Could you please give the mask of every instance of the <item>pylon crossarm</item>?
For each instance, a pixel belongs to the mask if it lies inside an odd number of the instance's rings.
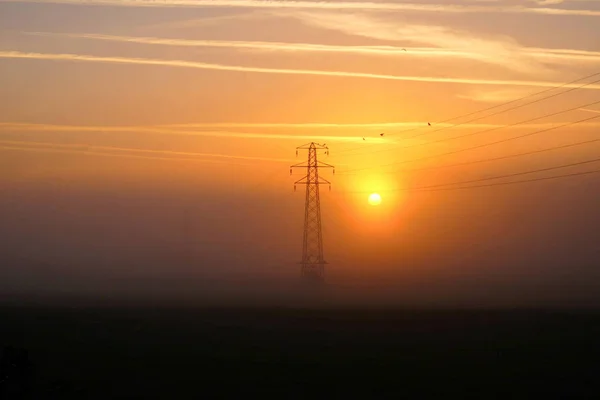
[[[297,164],[295,164],[290,166],[290,168],[295,168],[300,167],[307,168],[308,166],[309,165],[305,165],[301,163]]]
[[[336,167],[319,161],[317,165],[308,165],[300,163],[301,164],[295,164],[290,166],[290,168],[294,168],[298,167],[307,168],[309,167],[314,168],[334,168]]]
[[[317,163],[316,167],[327,168],[335,168],[334,166],[320,161],[317,161]]]
[[[300,150],[310,150],[312,145],[312,148],[319,149],[328,149],[328,147],[327,146],[316,143],[307,143],[307,144],[300,146],[295,149]]]
[[[322,184],[326,184],[331,185],[331,182],[323,178],[319,177],[319,180],[317,181],[311,181],[305,180],[308,178],[306,177],[305,177],[293,183],[296,184],[315,184],[317,185]]]

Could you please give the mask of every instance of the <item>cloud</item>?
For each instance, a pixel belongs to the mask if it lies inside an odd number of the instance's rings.
[[[195,128],[216,127],[217,125],[228,126],[236,126],[248,128],[259,127],[284,128],[288,129],[293,128],[305,129],[324,128],[331,128],[345,130],[353,128],[370,129],[378,130],[382,129],[417,128],[427,126],[427,121],[417,121],[415,122],[393,122],[350,124],[334,124],[312,123],[269,124],[264,123],[250,124],[183,124],[163,125],[164,127],[179,128]],[[515,126],[508,124],[476,123],[466,123],[459,126],[463,129],[476,129],[502,127],[511,127],[511,129],[526,129],[548,127],[553,126],[555,123],[527,124],[523,124]],[[455,124],[449,123],[435,123],[438,128],[455,126]],[[589,123],[587,124],[579,124],[579,126],[600,126],[600,123]],[[352,137],[353,141],[357,141],[362,142],[362,137]],[[520,93],[517,97],[522,97],[524,92],[514,92],[515,94]],[[332,136],[328,138],[331,141],[338,137]],[[296,139],[299,136],[289,136]],[[2,128],[2,123],[0,123],[0,131]],[[514,100],[514,97],[509,100]]]
[[[264,13],[260,10],[247,11],[247,10],[242,13],[238,13],[230,15],[222,15],[199,18],[161,22],[143,25],[144,28],[157,29],[178,29],[217,26],[224,23],[233,22],[239,23],[241,21],[248,20],[255,21],[259,19],[270,18],[270,15]]]
[[[92,149],[88,150],[80,149],[73,149],[58,147],[58,145],[48,144],[48,146],[44,147],[39,144],[30,145],[25,142],[21,145],[15,144],[4,144],[0,141],[0,150],[31,152],[58,153],[80,155],[87,155],[107,157],[144,159],[168,161],[187,161],[222,164],[251,166],[253,164],[245,163],[231,163],[233,162],[206,159],[174,157],[161,157],[157,155],[129,154],[123,153],[98,152]]]
[[[525,51],[521,45],[510,37],[503,37],[485,38],[467,31],[462,31],[442,26],[413,24],[390,22],[367,15],[357,14],[322,12],[297,12],[291,13],[284,11],[278,15],[295,18],[306,24],[320,28],[332,30],[346,34],[382,40],[388,40],[405,43],[421,43],[434,46],[441,51],[459,51],[463,57],[521,72],[540,74],[544,72],[550,72],[545,65],[537,61]]]
[[[535,4],[540,5],[552,5],[561,4],[565,1],[563,0],[532,0]]]
[[[558,61],[566,61],[570,62],[575,61],[581,61],[600,62],[600,52],[594,51],[567,49],[532,48],[523,48],[529,54],[537,58]]]
[[[199,8],[206,7],[229,8],[293,9],[357,10],[388,11],[438,12],[453,13],[523,13],[549,15],[596,16],[600,16],[600,10],[587,10],[577,9],[573,10],[556,8],[532,7],[513,5],[484,5],[462,4],[403,3],[387,2],[356,2],[275,0],[164,0],[160,1],[148,0],[1,0],[5,2],[40,3],[45,4],[68,4],[100,6],[143,7],[184,7]]]
[[[489,47],[483,47],[487,55],[473,50],[469,42],[463,41],[463,48],[419,47],[380,45],[363,46],[314,44],[310,43],[271,42],[253,41],[205,40],[174,39],[168,38],[121,36],[94,34],[67,34],[44,32],[23,32],[28,35],[62,37],[142,44],[166,46],[189,47],[206,47],[225,48],[261,52],[300,52],[317,53],[321,52],[354,54],[368,56],[388,56],[410,58],[445,58],[450,57],[476,60],[513,67],[512,60],[494,56]],[[532,48],[521,47],[510,51],[517,52],[519,57],[542,60],[546,62],[563,63],[585,62],[600,63],[600,52],[562,49]],[[421,37],[412,39],[423,41]],[[438,39],[437,44],[442,44]],[[429,39],[430,43],[434,42]]]
[[[466,99],[480,102],[491,103],[501,103],[511,101],[515,99],[523,97],[531,93],[524,90],[506,89],[500,89],[502,90],[486,91],[482,91],[480,90],[471,92],[467,94],[461,94],[456,96],[459,98]]]
[[[600,110],[596,110],[584,108],[582,108],[579,110],[595,113],[600,113]]]
[[[235,132],[225,131],[204,131],[198,129],[232,127],[247,127],[264,128],[265,126],[276,127],[295,127],[310,128],[331,126],[334,124],[191,124],[148,126],[85,126],[15,123],[0,123],[0,131],[23,131],[46,132],[117,132],[148,133],[201,136],[214,137],[229,137],[247,139],[289,139],[287,140],[308,139],[333,141],[354,142],[361,140],[361,138],[350,136],[320,135],[309,135],[266,133]]]
[[[37,147],[57,149],[68,150],[85,153],[92,152],[96,153],[101,152],[112,152],[126,156],[139,156],[164,159],[169,160],[204,161],[202,158],[219,158],[243,160],[259,161],[282,162],[286,163],[295,161],[292,159],[283,159],[263,157],[243,156],[230,155],[226,154],[189,152],[128,148],[109,146],[102,146],[82,144],[62,144],[43,142],[22,141],[0,140],[0,146],[6,146],[3,148],[8,148],[12,146],[27,146],[27,148],[33,148]]]
[[[142,65],[163,66],[209,70],[293,75],[304,75],[353,78],[376,79],[399,81],[442,83],[476,85],[519,86],[542,87],[555,87],[563,84],[558,82],[527,80],[503,80],[437,77],[415,76],[409,76],[355,72],[295,69],[266,68],[216,64],[179,60],[166,60],[142,58],[110,57],[104,57],[88,55],[72,54],[40,53],[29,53],[14,51],[0,51],[0,58],[25,59],[30,59],[54,61],[71,61]],[[596,84],[584,87],[589,90],[600,90],[600,85]],[[576,87],[579,85],[571,84],[563,87]]]
[[[65,148],[81,149],[86,150],[107,151],[148,154],[161,155],[165,155],[177,157],[185,157],[189,160],[191,156],[195,159],[204,157],[213,158],[221,158],[260,161],[283,162],[287,163],[294,160],[286,159],[264,157],[242,156],[212,153],[183,152],[179,151],[157,150],[133,148],[128,148],[109,146],[86,145],[80,144],[57,144],[41,142],[20,142],[0,141],[3,144],[23,144],[27,143],[31,145],[44,146],[51,146]]]
[[[0,132],[112,132],[151,133],[182,135],[189,135],[259,139],[310,139],[328,141],[358,142],[362,143],[362,137],[350,136],[279,134],[236,132],[202,131],[198,129],[217,128],[239,128],[254,129],[258,128],[291,129],[326,129],[347,130],[353,128],[381,130],[381,129],[416,128],[427,126],[427,121],[419,121],[415,122],[391,122],[352,124],[312,123],[197,123],[142,126],[87,126],[0,122]],[[511,126],[507,124],[475,123],[460,124],[461,129],[477,129],[503,127]],[[511,127],[511,129],[521,129],[542,128],[554,126],[554,123],[544,123],[540,124],[523,124]],[[438,128],[455,126],[450,123],[436,123]],[[588,123],[578,125],[598,127],[599,123]]]
[[[277,51],[288,52],[336,52],[379,55],[407,55],[403,48],[394,46],[357,46],[329,45],[302,43],[247,41],[209,40],[172,39],[168,38],[144,37],[119,36],[95,34],[67,34],[43,32],[23,32],[28,35],[47,36],[55,36],[110,41],[143,44],[188,47],[210,47],[244,49],[271,52]]]

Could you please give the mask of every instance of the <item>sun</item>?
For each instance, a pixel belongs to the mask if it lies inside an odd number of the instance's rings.
[[[368,203],[371,205],[375,206],[380,204],[382,200],[380,195],[377,193],[373,193],[369,195],[368,199]]]

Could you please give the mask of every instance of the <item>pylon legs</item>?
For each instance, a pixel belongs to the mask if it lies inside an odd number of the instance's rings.
[[[302,269],[301,273],[304,280],[312,282],[324,282],[324,266],[322,263],[318,264],[307,264],[302,264]]]

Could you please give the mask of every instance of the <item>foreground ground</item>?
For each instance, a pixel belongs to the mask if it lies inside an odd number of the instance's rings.
[[[340,398],[440,398],[456,394],[462,397],[482,398],[600,398],[598,379],[600,369],[600,312],[496,311],[291,310],[275,309],[133,309],[85,308],[81,309],[4,306],[0,310],[0,345],[27,349],[32,368],[29,399],[122,399],[145,398],[180,399],[238,397],[260,394],[289,398],[327,397]],[[10,389],[4,381],[4,398],[10,398],[6,391]]]

